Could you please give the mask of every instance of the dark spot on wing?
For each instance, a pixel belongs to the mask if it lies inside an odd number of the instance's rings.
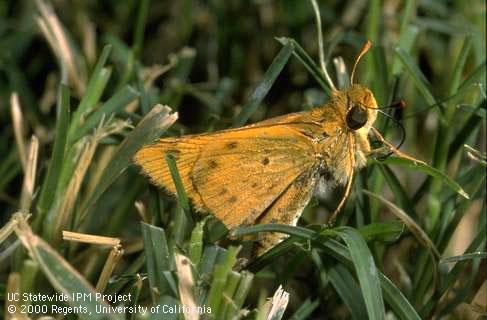
[[[259,185],[257,184],[259,183],[256,182],[252,183],[251,187],[254,188],[255,188]]]
[[[262,161],[262,164],[265,165],[269,164],[270,161],[269,158],[265,157]]]
[[[231,196],[228,201],[230,203],[235,203],[237,200],[236,196]]]
[[[229,191],[225,188],[222,188],[220,192],[219,193],[220,197],[221,196],[227,193]]]
[[[230,150],[233,149],[235,149],[237,147],[238,143],[234,141],[233,142],[229,142],[226,144],[226,148]]]
[[[209,168],[214,169],[217,167],[218,167],[218,163],[214,160],[209,160],[208,162]]]

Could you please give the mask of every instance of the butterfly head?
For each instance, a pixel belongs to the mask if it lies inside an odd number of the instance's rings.
[[[362,85],[355,84],[345,91],[345,123],[348,129],[356,131],[364,128],[368,131],[377,118],[377,103],[371,91]]]

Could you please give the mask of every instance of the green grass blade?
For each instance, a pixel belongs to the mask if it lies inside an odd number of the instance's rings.
[[[486,63],[485,59],[481,64],[476,67],[462,83],[458,88],[457,92],[460,92],[464,90],[469,87],[473,86],[474,85],[480,81],[482,81],[482,76],[483,78],[486,71]]]
[[[189,200],[186,192],[183,185],[176,163],[174,156],[168,152],[165,157],[166,161],[176,188],[178,202],[181,207],[185,213],[189,215],[190,208],[189,204]]]
[[[464,198],[469,199],[469,195],[465,192],[461,186],[459,185],[452,179],[444,173],[431,166],[411,160],[403,158],[395,157],[389,157],[382,162],[387,164],[404,166],[413,170],[427,174],[439,180],[456,192]]]
[[[285,225],[281,224],[262,224],[246,227],[241,227],[236,229],[231,232],[231,236],[237,237],[250,234],[261,232],[278,232],[296,236],[302,238],[310,240],[317,236],[317,233],[308,229],[302,227]]]
[[[427,103],[431,105],[436,104],[436,100],[431,92],[431,86],[426,78],[419,68],[414,62],[412,57],[402,48],[396,46],[395,52],[398,56],[403,65],[404,65],[410,74],[416,86],[421,93],[425,99]]]
[[[293,51],[293,46],[291,43],[287,43],[280,51],[273,61],[271,65],[266,72],[258,86],[254,90],[247,102],[242,108],[241,112],[236,117],[233,122],[233,127],[238,127],[244,125],[256,110],[259,105],[267,94],[278,76],[288,61]]]
[[[61,171],[66,149],[66,139],[69,123],[69,118],[70,106],[69,102],[70,96],[69,88],[62,83],[59,88],[59,94],[57,108],[56,132],[51,159],[41,190],[37,206],[38,214],[35,218],[35,225],[37,229],[44,218],[47,212],[53,203],[55,195],[56,188]]]
[[[379,276],[381,284],[381,287],[383,291],[384,297],[387,303],[394,311],[399,318],[405,320],[420,320],[420,317],[414,308],[403,294],[394,284],[391,280],[387,278],[384,274],[380,273]]]
[[[110,73],[109,69],[104,68],[111,51],[111,45],[106,45],[103,49],[90,78],[86,91],[77,109],[73,114],[70,125],[69,136],[73,135],[77,129],[83,115],[86,114],[95,107],[107,83]]]
[[[440,264],[459,262],[457,261],[462,261],[476,259],[483,259],[487,258],[487,252],[475,252],[473,253],[469,253],[457,256],[453,256],[444,258],[440,260]]]
[[[194,266],[195,266],[197,270],[200,263],[203,251],[203,245],[204,227],[206,223],[207,219],[206,218],[199,222],[198,222],[192,232],[189,244],[189,257]]]
[[[448,161],[450,161],[463,146],[470,138],[477,130],[479,128],[479,124],[483,121],[485,121],[485,117],[483,118],[475,113],[473,113],[467,120],[464,125],[463,125],[455,136],[452,142],[450,143],[448,151]],[[486,110],[481,107],[486,104],[486,100],[483,100],[474,110]]]
[[[365,302],[369,319],[385,319],[385,308],[377,269],[372,255],[365,241],[357,231],[349,227],[339,227],[329,231],[337,235],[346,243],[355,268]]]
[[[314,300],[312,303],[310,299],[307,299],[304,303],[303,302],[296,312],[288,319],[291,320],[303,320],[308,319],[308,318],[313,311],[318,307],[320,303],[319,300]]]
[[[390,222],[379,222],[368,224],[364,226],[359,228],[358,230],[366,241],[392,242],[398,240],[403,233],[404,229],[404,224],[399,221],[394,221]]]
[[[98,77],[94,83],[92,89],[89,87],[91,90],[86,92],[78,107],[74,113],[70,124],[70,128],[68,134],[68,141],[72,142],[75,134],[80,125],[81,119],[90,112],[95,109],[108,83],[111,73],[111,69],[107,68],[102,68]],[[84,112],[80,111],[80,110],[84,109]]]
[[[307,53],[294,39],[282,37],[277,39],[281,44],[285,46],[289,44],[293,45],[293,54],[305,67],[315,79],[324,91],[327,96],[331,96],[331,89],[328,84],[321,69],[311,58]]]
[[[456,60],[454,69],[453,74],[450,78],[449,95],[453,95],[458,89],[460,85],[463,70],[472,45],[472,40],[470,36],[467,36],[465,39],[461,50],[459,56]],[[454,110],[452,107],[452,114]]]
[[[387,166],[379,164],[379,168],[391,190],[394,195],[395,199],[397,203],[408,215],[414,219],[418,217],[414,207],[413,203],[402,186],[399,180],[391,169]]]
[[[216,316],[219,312],[219,309],[222,303],[223,291],[228,279],[228,276],[233,266],[236,262],[236,259],[239,248],[235,247],[230,247],[226,253],[224,262],[221,264],[216,264],[213,274],[214,275],[208,296],[208,305],[212,311],[211,315],[209,315],[209,319],[217,319]]]
[[[237,315],[239,311],[242,307],[251,287],[254,276],[251,272],[243,271],[241,273],[241,278],[237,288],[233,297],[233,303],[229,307],[223,319],[232,319]]]
[[[403,221],[406,226],[413,234],[417,240],[431,251],[438,260],[440,255],[436,247],[423,229],[409,216],[399,207],[387,200],[383,197],[379,195],[372,193],[367,190],[363,190],[364,193],[369,196],[379,200],[383,203],[387,205],[397,217]]]
[[[420,30],[417,26],[413,25],[407,25],[404,31],[401,32],[397,46],[404,49],[406,52],[410,53],[415,43]],[[393,75],[399,75],[402,70],[402,66],[400,60],[396,54],[393,59],[393,63],[392,72]],[[411,0],[413,1],[408,1],[408,5],[413,2],[416,0]]]
[[[328,274],[331,283],[347,307],[351,314],[353,319],[362,319],[367,312],[364,300],[359,287],[351,273],[343,265],[337,264],[328,270]]]
[[[123,110],[124,107],[139,96],[138,92],[131,87],[127,86],[120,90],[94,112],[88,116],[84,122],[74,134],[71,141],[75,142],[97,126],[103,117],[108,117],[118,112]]]
[[[455,265],[442,280],[441,286],[440,287],[424,306],[421,311],[421,314],[426,318],[428,318],[428,315],[433,311],[434,307],[439,299],[451,288],[453,288],[454,284],[459,280],[460,275],[466,268],[472,260],[465,260],[461,261],[458,261]],[[485,248],[486,236],[486,230],[485,225],[482,225],[476,236],[472,241],[467,249],[466,249],[464,254],[474,253],[483,248]]]
[[[164,271],[170,271],[174,270],[174,257],[167,243],[167,238],[164,229],[143,223],[141,223],[141,227],[144,244],[144,249],[146,261],[147,272],[151,289],[152,300],[155,302],[157,298],[153,289],[157,288],[159,294],[163,295],[171,292],[171,286],[168,282]]]

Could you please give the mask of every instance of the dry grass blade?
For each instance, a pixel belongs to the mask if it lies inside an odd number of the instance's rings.
[[[111,247],[120,245],[121,241],[119,238],[108,237],[81,233],[73,232],[64,230],[62,233],[63,237],[63,240],[72,241],[91,244],[111,246]]]
[[[26,152],[27,147],[24,138],[24,122],[19,100],[18,96],[19,95],[15,92],[11,94],[10,101],[12,120],[15,138],[19,155],[24,172],[25,172],[26,168],[27,157]]]
[[[179,279],[178,284],[181,302],[183,306],[186,306],[190,308],[190,310],[196,310],[197,306],[195,300],[193,290],[194,286],[194,282],[191,270],[191,263],[189,259],[183,255],[177,253],[175,256],[178,278]],[[199,312],[185,312],[184,315],[185,320],[199,320]]]
[[[82,42],[82,49],[87,60],[90,65],[94,65],[96,62],[97,47],[96,44],[96,27],[92,20],[85,14],[80,14],[81,26],[83,31],[82,33],[83,37]]]
[[[20,202],[20,212],[26,213],[30,211],[31,204],[32,204],[35,181],[37,166],[38,157],[39,141],[36,136],[32,136],[26,165],[24,178]]]
[[[323,44],[323,37],[322,30],[321,17],[319,7],[316,0],[311,0],[311,1],[315,15],[316,20],[317,32],[318,36],[319,56],[320,66],[323,73],[328,83],[334,92],[336,89],[331,78],[328,73],[326,68]]]
[[[281,319],[287,307],[287,305],[289,301],[289,293],[283,290],[281,284],[277,290],[276,290],[272,299],[270,302],[271,304],[271,308],[268,314],[266,319],[269,320],[276,320]]]
[[[65,82],[67,76],[78,94],[81,95],[85,92],[86,86],[86,76],[82,71],[82,69],[78,63],[82,60],[76,56],[69,43],[68,38],[60,21],[56,15],[50,3],[43,0],[35,0],[35,3],[40,13],[40,17],[36,18],[41,30],[51,47],[54,53],[61,62],[61,66],[63,77],[63,82]]]
[[[103,293],[108,283],[108,281],[113,271],[123,255],[124,251],[121,245],[115,245],[110,252],[103,269],[98,280],[96,287],[97,292]]]
[[[111,134],[119,132],[127,127],[128,123],[118,121],[112,122],[110,121],[106,124],[102,121],[99,127],[93,135],[86,141],[78,161],[78,163],[67,186],[62,199],[58,208],[58,214],[54,223],[53,236],[53,243],[58,242],[61,238],[61,230],[67,225],[72,215],[74,206],[78,197],[82,182],[91,163],[100,140]]]
[[[17,222],[13,217],[0,229],[0,245],[6,239],[14,232]]]
[[[21,214],[16,214],[17,224],[15,231],[22,244],[29,254],[32,259],[37,263],[45,276],[56,291],[69,297],[73,297],[73,294],[95,295],[95,291],[91,284],[69,263],[56,251],[50,245],[37,235],[35,235],[27,222],[25,215]],[[71,298],[66,301],[70,306],[82,304],[86,307],[87,312],[91,312],[90,319],[120,319],[119,315],[113,314],[100,313],[96,311],[109,307],[105,301],[96,299],[91,300],[89,299],[82,301],[75,301]]]
[[[393,214],[401,220],[411,232],[419,242],[429,249],[434,255],[438,259],[440,258],[440,254],[434,244],[428,236],[419,225],[400,208],[380,195],[375,194],[367,190],[363,190],[364,193],[370,197],[378,199],[390,208]]]
[[[28,320],[29,318],[25,313],[21,312],[22,308],[21,303],[22,299],[5,299],[5,310],[9,310],[5,314],[5,320]],[[7,284],[6,293],[7,295],[12,296],[21,295],[21,283],[20,274],[17,272],[13,272],[9,275]]]

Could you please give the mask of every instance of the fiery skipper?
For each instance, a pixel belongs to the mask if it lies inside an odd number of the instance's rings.
[[[354,172],[366,165],[367,157],[379,151],[371,149],[368,138],[369,133],[373,134],[393,152],[405,156],[384,140],[380,134],[373,126],[377,116],[378,108],[373,94],[368,88],[352,82],[357,63],[370,46],[368,41],[357,57],[351,76],[351,86],[344,90],[333,90],[331,99],[326,105],[309,111],[294,113],[270,119],[240,128],[232,129],[211,133],[163,138],[153,144],[145,146],[136,153],[134,160],[155,184],[167,190],[172,194],[176,194],[176,189],[165,159],[167,152],[174,156],[185,190],[197,210],[212,213],[230,229],[244,225],[275,223],[294,225],[320,182],[326,184],[346,186],[344,195],[330,221],[334,220],[350,192]],[[271,233],[259,240],[258,255],[280,241],[282,235]]]

